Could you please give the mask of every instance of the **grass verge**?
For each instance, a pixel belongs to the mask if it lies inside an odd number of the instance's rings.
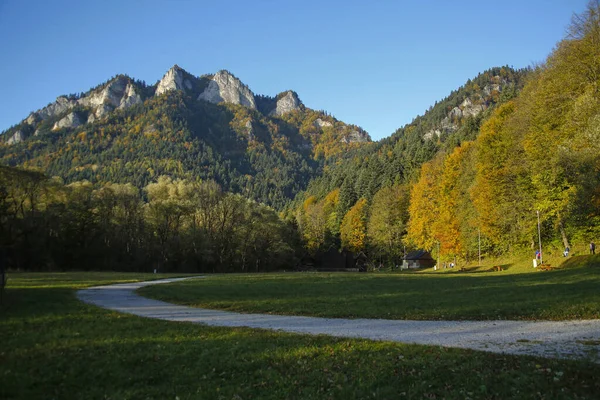
[[[0,399],[283,399],[423,398],[472,399],[540,398],[549,399],[595,398],[600,391],[600,366],[583,362],[538,359],[531,357],[506,356],[470,351],[359,340],[346,340],[319,336],[315,337],[249,329],[231,329],[145,319],[116,313],[83,304],[75,299],[75,289],[93,285],[153,278],[153,275],[97,274],[11,274],[4,305],[0,312]]]

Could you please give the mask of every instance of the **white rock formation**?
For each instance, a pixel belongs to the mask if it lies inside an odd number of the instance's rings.
[[[44,120],[58,115],[74,107],[78,103],[74,100],[70,100],[63,96],[58,96],[55,102],[35,112],[35,116],[29,115],[28,120],[33,117],[34,118],[38,117]]]
[[[322,120],[323,119],[319,118],[314,121],[313,125],[318,128],[329,127],[333,126],[333,124],[331,122]]]
[[[73,112],[72,112],[54,124],[52,130],[57,130],[63,128],[72,128],[80,126],[83,123],[80,117],[77,113]]]
[[[461,103],[462,117],[466,118],[470,116],[475,116],[486,109],[485,104],[475,104],[468,98],[467,98]]]
[[[21,142],[25,139],[25,135],[24,134],[21,130],[17,130],[7,141],[6,143],[9,145],[12,145]]]
[[[269,114],[269,116],[280,116],[286,113],[296,110],[300,108],[301,103],[296,93],[292,91],[288,91],[283,95],[279,95],[278,98],[275,109],[272,110]]]
[[[118,107],[122,109],[130,107],[136,104],[142,103],[141,96],[135,91],[135,87],[130,83],[128,83],[125,89],[124,96],[122,97]]]
[[[255,140],[254,129],[251,121],[249,119],[245,125],[245,126],[247,130],[248,137],[248,141],[251,142]]]
[[[27,124],[32,125],[36,124],[39,120],[39,118],[35,113],[31,113],[25,121]]]
[[[250,89],[242,83],[242,82],[227,71],[223,70],[218,72],[213,76],[206,89],[199,95],[198,99],[201,100],[216,104],[222,102],[237,104],[251,108],[256,110],[256,105],[254,96]]]
[[[345,135],[344,136],[341,140],[341,142],[346,143],[359,143],[366,142],[369,140],[369,136],[367,132],[363,130],[359,129],[354,129],[349,133]]]
[[[141,96],[136,92],[134,87],[126,77],[121,76],[114,79],[102,88],[95,91],[85,97],[78,100],[77,103],[85,107],[89,107],[96,111],[93,112],[95,118],[100,118],[117,108],[123,109],[142,102]]]
[[[28,125],[35,125],[40,121],[55,117],[77,106],[87,107],[93,109],[87,122],[92,122],[96,119],[100,118],[117,108],[123,109],[142,102],[141,96],[136,91],[134,86],[127,77],[120,76],[112,80],[102,87],[93,91],[89,94],[77,100],[71,100],[63,96],[58,97],[55,102],[35,112],[31,113],[25,121]],[[55,123],[55,127],[59,126]]]
[[[173,90],[188,90],[192,89],[192,82],[186,78],[186,74],[184,70],[175,64],[163,77],[158,84],[155,93],[156,96],[160,95],[168,91]]]

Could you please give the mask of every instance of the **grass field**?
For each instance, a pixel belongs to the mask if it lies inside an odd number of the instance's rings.
[[[568,399],[594,399],[600,392],[600,366],[583,362],[496,355],[471,351],[389,343],[307,336],[249,329],[212,328],[199,325],[152,320],[111,312],[81,303],[75,298],[75,289],[87,286],[160,277],[156,275],[88,273],[61,274],[10,274],[4,305],[0,310],[0,399],[224,399],[386,399],[397,398],[496,399],[521,398]]]
[[[570,257],[560,270],[524,272],[520,269],[481,273],[460,273],[456,269],[438,273],[429,272],[413,273],[294,273],[247,275],[226,275],[210,276],[205,279],[147,287],[140,291],[145,296],[185,305],[234,311],[330,317],[435,320],[484,320],[507,319],[552,320],[600,318],[600,256]]]

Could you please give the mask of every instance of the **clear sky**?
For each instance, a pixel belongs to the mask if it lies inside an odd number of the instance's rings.
[[[363,126],[375,140],[387,136],[483,70],[503,64],[521,68],[544,60],[563,35],[573,13],[583,11],[588,0],[514,0],[494,1],[466,0],[312,1],[260,0],[218,1],[85,0],[71,1],[0,0],[0,75],[2,79],[0,102],[0,132],[63,94],[83,92],[121,72],[153,84],[175,63],[196,76],[227,68],[258,94],[272,95],[293,88],[308,107],[326,110],[341,120]]]

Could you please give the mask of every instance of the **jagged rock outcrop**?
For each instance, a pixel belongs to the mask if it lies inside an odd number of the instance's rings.
[[[223,102],[242,105],[256,110],[256,104],[254,95],[247,86],[246,86],[237,78],[227,71],[222,70],[213,75],[206,89],[199,95],[198,99],[206,101],[215,104]]]
[[[142,99],[140,95],[136,91],[134,85],[130,83],[128,83],[125,89],[124,94],[120,101],[118,108],[124,109],[132,106],[138,104],[142,103]]]
[[[193,85],[185,70],[184,70],[177,65],[174,65],[163,77],[159,82],[156,89],[155,94],[157,96],[171,90],[191,90],[193,87]]]
[[[7,141],[6,143],[9,145],[12,145],[21,142],[25,139],[25,135],[21,130],[17,130]]]
[[[314,126],[320,129],[324,127],[332,127],[333,125],[331,122],[323,120],[320,118],[319,118],[315,120],[313,124]]]
[[[367,132],[361,129],[354,129],[348,133],[344,135],[344,136],[341,140],[341,142],[346,143],[360,143],[367,142],[371,139],[370,138]]]
[[[252,122],[250,120],[246,122],[245,126],[247,130],[248,137],[248,141],[251,142],[255,140],[254,130]]]
[[[64,96],[58,96],[56,101],[41,109],[33,113],[28,117],[28,121],[31,117],[31,119],[38,118],[43,120],[57,116],[74,107],[78,103],[74,100],[71,100]]]
[[[268,114],[271,116],[280,116],[286,113],[296,110],[300,109],[301,103],[299,99],[297,94],[293,91],[287,91],[277,96],[276,107]]]
[[[87,122],[92,122],[96,119],[101,118],[112,111],[117,108],[123,109],[142,102],[142,98],[135,88],[130,79],[124,76],[120,76],[112,80],[102,87],[93,91],[86,96],[76,100],[68,98],[64,96],[59,96],[56,101],[45,107],[35,112],[31,113],[24,122],[33,126],[44,120],[58,116],[77,106],[92,109]],[[55,125],[55,129],[60,126],[60,121]],[[62,124],[72,124],[66,121]]]
[[[89,107],[95,110],[94,115],[99,118],[116,108],[126,108],[142,102],[141,96],[136,91],[133,85],[127,77],[123,76],[119,76],[111,81],[102,88],[95,91],[77,101],[78,104],[84,107]]]
[[[79,126],[83,124],[82,120],[79,114],[74,112],[72,112],[54,124],[52,130],[57,130],[63,128],[73,128]]]
[[[39,116],[34,113],[31,113],[25,121],[26,123],[30,125],[35,125],[38,121],[39,123],[40,119]]]

